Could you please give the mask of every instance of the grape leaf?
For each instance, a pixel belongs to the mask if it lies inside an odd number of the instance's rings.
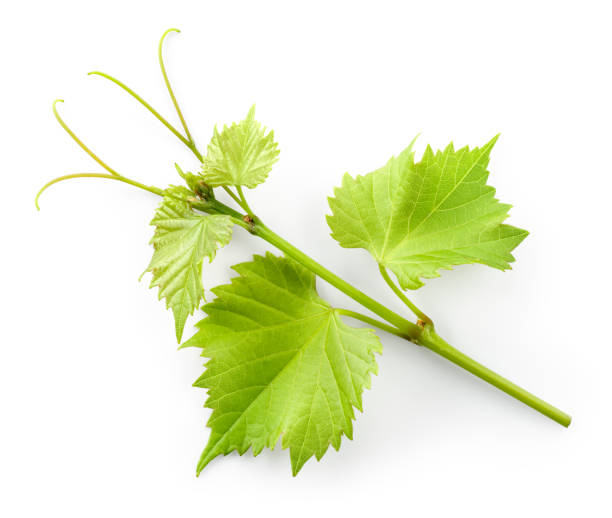
[[[167,307],[172,309],[174,315],[176,336],[180,343],[187,317],[193,312],[203,298],[203,289],[201,275],[203,259],[207,256],[211,262],[217,249],[227,244],[231,240],[233,224],[230,217],[225,215],[200,215],[193,212],[184,198],[194,194],[184,187],[173,187],[168,190],[151,223],[157,228],[151,241],[155,249],[152,259],[146,271],[151,271],[153,276],[150,287],[159,286],[159,299],[165,298]]]
[[[264,182],[273,165],[278,159],[279,150],[275,141],[273,131],[267,132],[255,119],[255,105],[249,111],[246,119],[237,124],[233,123],[230,127],[225,126],[220,134],[215,127],[212,139],[208,146],[203,166],[203,176],[207,184],[214,187],[219,186],[245,186],[252,188],[259,184]]]
[[[335,197],[328,199],[333,215],[326,217],[334,238],[345,248],[364,248],[372,254],[378,263],[392,270],[403,289],[416,289],[423,285],[421,278],[439,277],[438,269],[451,269],[453,265],[480,263],[502,270],[509,268],[514,259],[510,252],[528,235],[527,231],[501,223],[507,218],[510,205],[500,203],[495,197],[495,189],[487,184],[489,155],[497,136],[481,148],[455,150],[452,143],[443,150],[435,152],[428,146],[421,161],[415,164],[411,145],[396,157],[391,158],[385,166],[367,175],[354,178],[345,173],[341,187],[334,190]]]
[[[339,449],[342,434],[352,439],[353,406],[362,411],[362,391],[370,386],[370,373],[378,372],[373,352],[381,352],[380,342],[372,330],[352,328],[345,324],[331,306],[317,295],[314,274],[291,259],[277,257],[268,253],[265,257],[255,256],[253,261],[233,266],[238,275],[230,284],[212,289],[218,297],[203,308],[209,316],[198,323],[199,331],[182,346],[202,347],[202,356],[209,358],[205,372],[193,385],[209,389],[206,406],[213,409],[208,425],[212,434],[197,466],[198,475],[214,457],[236,450],[242,455],[251,447],[255,456],[265,447],[273,448],[282,435],[282,448],[289,448],[293,474],[297,474],[306,461],[314,455],[319,461],[330,445]]]
[[[175,163],[175,167],[178,173],[183,179],[191,192],[188,194],[191,196],[195,195],[201,199],[207,199],[214,198],[214,192],[212,188],[206,184],[202,176],[194,174],[188,171],[187,172],[183,172],[179,165]]]

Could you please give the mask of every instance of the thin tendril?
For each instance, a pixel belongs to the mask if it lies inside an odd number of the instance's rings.
[[[62,127],[81,148],[92,158],[105,169],[115,176],[120,176],[118,173],[104,162],[87,147],[76,135],[65,123],[60,116],[55,105],[59,102],[65,102],[61,99],[56,99],[53,104],[53,112],[57,120]]]
[[[185,132],[188,140],[194,148],[195,144],[179,106],[176,98],[174,94],[164,65],[162,52],[163,48],[163,44],[166,37],[170,32],[180,33],[180,29],[172,28],[164,32],[164,33],[160,39],[158,47],[158,57],[161,70],[164,80],[166,86]]]
[[[40,209],[38,201],[40,196],[47,188],[56,183],[66,180],[78,178],[100,178],[120,181],[129,184],[158,195],[163,196],[163,190],[153,186],[148,186],[141,183],[119,175],[115,174],[114,175],[102,173],[78,173],[74,174],[71,174],[58,177],[48,182],[40,189],[35,198],[35,205],[38,211]]]
[[[88,75],[97,75],[107,79],[117,85],[133,97],[139,102],[163,124],[182,142],[194,151],[191,147],[191,143],[155,109],[139,95],[126,85],[119,80],[105,73],[98,71],[93,71],[88,73]]]

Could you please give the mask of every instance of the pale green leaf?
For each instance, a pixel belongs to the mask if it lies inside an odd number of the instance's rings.
[[[265,447],[273,448],[282,435],[282,448],[289,448],[294,476],[311,456],[321,459],[330,445],[339,449],[342,433],[351,439],[355,407],[362,410],[362,391],[370,385],[370,374],[378,371],[373,352],[381,352],[380,342],[372,330],[351,328],[343,322],[331,306],[317,295],[315,284],[315,275],[292,260],[268,254],[264,257],[256,256],[252,262],[240,264],[233,268],[240,274],[229,284],[213,289],[218,298],[203,308],[209,316],[198,324],[199,330],[185,345],[203,347],[202,356],[209,358],[205,373],[195,382],[196,386],[209,389],[206,406],[214,409],[207,425],[213,430],[198,465],[198,473],[215,457],[235,450],[242,454],[251,447],[256,456]]]
[[[495,189],[487,184],[489,155],[497,136],[481,148],[455,150],[451,143],[444,151],[435,152],[428,146],[421,161],[415,164],[411,147],[389,161],[384,167],[364,176],[351,177],[347,173],[343,179],[342,187],[335,189],[335,197],[328,200],[333,214],[327,218],[334,238],[344,247],[367,249],[377,262],[393,271],[403,289],[415,289],[423,285],[422,278],[431,278],[439,276],[438,270],[462,264],[480,263],[502,270],[510,268],[509,263],[515,260],[510,252],[528,235],[527,231],[501,223],[507,218],[510,205],[500,203],[495,197]]]
[[[252,106],[245,120],[237,124],[233,123],[230,127],[224,126],[223,131],[219,133],[216,127],[212,138],[208,146],[202,173],[207,184],[214,187],[219,186],[245,186],[252,188],[265,181],[274,164],[278,159],[279,150],[275,141],[273,131],[266,133],[266,128],[262,127],[255,119],[255,106]]]
[[[183,172],[179,165],[175,163],[175,167],[178,173],[185,181],[192,195],[194,194],[201,199],[205,199],[214,198],[213,189],[206,184],[202,176],[194,174],[190,172]]]
[[[146,271],[153,272],[151,287],[159,286],[159,299],[165,298],[167,307],[173,310],[177,340],[180,342],[186,321],[203,298],[202,271],[203,258],[208,257],[211,262],[217,249],[227,244],[231,239],[233,224],[230,217],[225,215],[204,215],[193,213],[184,197],[194,195],[184,187],[175,187],[168,190],[151,223],[157,228],[151,241],[155,249],[152,259]]]

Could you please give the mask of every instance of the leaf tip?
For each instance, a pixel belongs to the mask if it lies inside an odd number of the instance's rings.
[[[292,477],[296,478],[298,474],[303,466],[304,463],[301,464],[295,463],[292,462]]]
[[[176,308],[172,308],[173,310],[175,321],[175,332],[178,344],[181,344],[182,336],[187,319],[187,315],[179,311],[178,312]]]
[[[211,456],[209,446],[203,451],[203,452],[196,468],[196,477],[199,477],[201,473],[204,469],[217,454]]]
[[[246,120],[251,121],[253,121],[255,118],[255,114],[256,104],[253,104],[250,108],[247,115]]]
[[[177,342],[180,346],[181,343],[183,331],[183,328],[179,328],[177,323],[177,325],[175,328]]]
[[[421,136],[422,132],[418,132],[420,133],[417,133],[410,143],[407,149],[410,150],[412,150],[418,138]]]
[[[490,150],[491,149],[492,149],[500,137],[501,135],[501,133],[496,133],[498,134],[494,135],[484,147]]]

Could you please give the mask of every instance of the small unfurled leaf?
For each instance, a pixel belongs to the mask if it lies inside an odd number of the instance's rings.
[[[363,389],[370,386],[370,374],[378,371],[373,353],[381,351],[380,341],[370,329],[355,329],[343,323],[334,309],[317,295],[314,274],[292,260],[268,254],[264,257],[255,256],[253,261],[233,266],[239,274],[230,284],[212,289],[218,297],[203,309],[209,315],[198,324],[199,331],[183,345],[203,348],[202,356],[209,358],[205,373],[195,382],[196,386],[209,389],[206,406],[214,410],[207,425],[213,430],[197,467],[198,474],[214,457],[235,450],[242,454],[251,447],[255,456],[265,447],[273,448],[282,435],[282,448],[289,448],[294,476],[311,456],[321,459],[330,445],[339,449],[342,433],[351,439],[355,407],[361,410]]]
[[[489,155],[497,136],[481,148],[455,150],[452,143],[443,150],[435,152],[428,146],[421,161],[415,164],[411,147],[389,161],[385,166],[364,176],[344,176],[342,187],[335,189],[335,197],[328,200],[333,214],[327,218],[334,238],[345,248],[364,248],[372,254],[378,263],[392,269],[403,289],[416,289],[423,285],[422,278],[439,277],[438,269],[449,269],[454,265],[481,263],[501,270],[508,269],[514,259],[510,252],[528,235],[527,231],[501,223],[507,218],[510,205],[500,203],[495,197],[495,189],[487,184]]]
[[[252,188],[259,184],[264,182],[273,165],[278,159],[279,150],[274,139],[274,131],[269,131],[266,135],[266,130],[255,119],[255,106],[252,106],[245,120],[237,124],[233,123],[230,127],[224,126],[223,131],[219,133],[216,127],[212,138],[209,144],[203,166],[203,176],[207,184],[214,187],[219,186],[244,186]]]
[[[174,187],[167,190],[166,194],[151,223],[157,228],[151,241],[155,249],[152,259],[146,271],[151,271],[153,276],[150,287],[159,286],[159,299],[165,298],[167,307],[171,308],[174,315],[177,340],[180,342],[185,323],[203,298],[203,288],[201,276],[203,259],[207,256],[211,262],[217,249],[227,244],[231,239],[233,223],[228,215],[201,215],[193,212],[185,198],[194,194],[184,187]]]
[[[183,172],[179,165],[175,163],[175,167],[178,173],[185,181],[188,187],[192,192],[194,194],[200,198],[205,199],[209,199],[214,198],[214,193],[212,188],[207,184],[202,176],[194,174],[190,172]]]

